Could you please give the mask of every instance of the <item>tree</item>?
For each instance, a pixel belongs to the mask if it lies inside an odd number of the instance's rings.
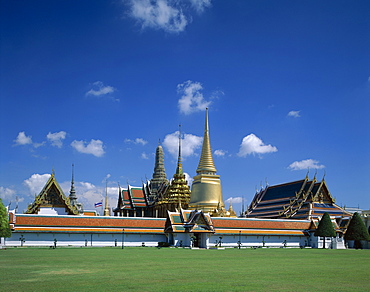
[[[336,233],[330,218],[330,215],[326,212],[325,212],[319,223],[318,227],[315,231],[314,235],[317,236],[324,237],[323,248],[325,248],[325,241],[326,237],[336,237]]]
[[[354,213],[347,228],[344,238],[347,240],[354,240],[355,242],[355,248],[362,248],[360,240],[370,240],[370,236],[368,230],[367,230],[365,225],[359,214],[357,212],[355,213]]]
[[[0,240],[2,236],[3,237],[10,237],[11,235],[11,230],[9,224],[8,218],[8,214],[7,210],[3,204],[1,198],[0,199]]]

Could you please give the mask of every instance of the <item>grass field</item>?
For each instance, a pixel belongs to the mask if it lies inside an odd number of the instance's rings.
[[[200,250],[159,248],[139,248],[63,248],[52,249],[46,248],[13,248],[0,251],[0,291],[370,291],[369,270],[370,250],[332,250],[310,249],[248,249]]]

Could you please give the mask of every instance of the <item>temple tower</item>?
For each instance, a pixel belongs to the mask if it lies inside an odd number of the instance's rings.
[[[208,112],[208,107],[206,110],[206,117],[202,151],[198,167],[196,171],[197,173],[192,184],[191,198],[189,204],[189,209],[197,209],[206,212],[210,212],[216,215],[219,211],[224,210],[224,204],[222,196],[222,189],[219,175],[216,175],[216,170],[213,159],[209,133]]]
[[[157,203],[155,208],[158,210],[158,217],[167,217],[167,211],[173,212],[177,209],[183,208],[187,209],[190,198],[191,191],[182,168],[181,145],[181,129],[179,132],[179,144],[178,159],[176,171],[171,181],[169,186],[166,190],[163,196]]]
[[[156,149],[155,164],[153,176],[150,182],[151,193],[149,199],[150,201],[154,201],[157,199],[158,193],[158,189],[164,184],[162,183],[168,184],[169,182],[166,177],[166,174],[164,164],[164,154],[162,146],[159,143]]]
[[[78,210],[79,214],[82,214],[83,212],[83,208],[82,204],[77,201],[76,190],[75,192],[74,181],[74,164],[72,164],[72,176],[70,192],[69,197],[68,196],[71,205],[76,207]]]
[[[70,191],[69,198],[71,205],[75,206],[77,203],[77,198],[74,186],[74,164],[72,164],[72,173],[71,186]]]
[[[107,179],[106,182],[106,190],[105,199],[105,203],[104,214],[103,212],[104,216],[110,216],[110,212],[108,200],[107,187]]]

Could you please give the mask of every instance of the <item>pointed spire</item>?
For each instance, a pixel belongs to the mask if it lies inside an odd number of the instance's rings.
[[[206,115],[205,126],[203,142],[202,151],[200,161],[198,167],[196,171],[199,174],[203,173],[208,174],[215,174],[217,170],[216,170],[213,159],[210,141],[209,129],[208,116],[208,108],[206,108]]]
[[[178,161],[177,165],[176,174],[180,175],[183,174],[182,164],[181,151],[181,135],[182,137],[181,130],[181,123],[179,126],[179,146],[178,157]]]
[[[106,190],[105,205],[104,212],[104,216],[110,216],[109,206],[108,201],[107,186],[107,179],[106,181]]]
[[[162,181],[166,181],[166,174],[164,164],[164,154],[163,149],[159,141],[157,148],[156,147],[155,164],[154,171],[152,180],[150,181],[154,182],[158,182],[161,183]]]
[[[242,216],[245,215],[244,204],[244,195],[242,198],[242,207],[241,214]]]
[[[307,180],[308,182],[309,178],[309,174],[310,170],[308,166],[306,175],[305,180]]]
[[[74,164],[72,164],[72,173],[71,186],[69,198],[72,205],[74,205],[78,202],[76,201],[77,199],[76,194],[74,186]]]
[[[230,200],[229,210],[227,211],[232,212],[233,211],[232,200]]]

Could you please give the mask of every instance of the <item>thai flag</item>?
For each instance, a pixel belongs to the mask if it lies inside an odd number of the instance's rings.
[[[94,204],[95,208],[100,207],[102,207],[102,201]]]

